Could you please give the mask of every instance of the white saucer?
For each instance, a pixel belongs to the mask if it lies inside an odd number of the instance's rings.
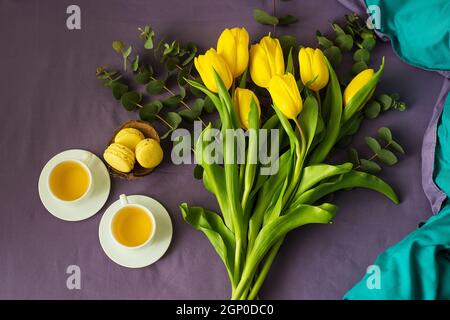
[[[96,214],[104,205],[109,195],[110,189],[110,178],[109,173],[105,165],[95,154],[92,154],[92,159],[89,166],[92,172],[92,192],[84,199],[70,205],[59,202],[51,195],[47,185],[47,178],[50,170],[54,165],[63,160],[78,159],[82,159],[87,151],[84,150],[74,149],[59,153],[49,160],[42,170],[39,178],[38,187],[41,201],[45,207],[51,214],[60,219],[68,221],[78,221],[86,219]]]
[[[140,195],[127,196],[128,202],[142,205],[148,208],[154,216],[157,227],[154,237],[149,244],[137,249],[128,249],[120,247],[115,243],[113,238],[109,229],[112,216],[121,206],[120,199],[113,203],[105,212],[102,217],[99,227],[99,237],[101,246],[108,257],[119,265],[130,268],[141,268],[153,264],[161,258],[167,250],[170,244],[172,237],[172,224],[171,219],[166,209],[157,201],[149,197]]]

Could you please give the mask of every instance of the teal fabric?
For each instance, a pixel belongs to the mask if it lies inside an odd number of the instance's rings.
[[[368,273],[345,295],[344,299],[450,299],[450,202],[448,198],[442,209],[437,215],[433,216],[422,226],[411,233],[401,241],[380,254],[374,263],[379,268],[380,288],[374,288],[370,285],[376,275]],[[450,70],[450,0],[411,0],[407,1],[395,0],[366,0],[366,6],[375,5],[380,6],[381,22],[381,32],[385,34],[390,38],[395,51],[402,59],[413,65],[430,70]],[[450,98],[448,94],[438,126],[433,177],[436,184],[445,194],[450,195]]]
[[[450,70],[450,0],[365,0],[367,6],[374,5],[379,6],[380,10],[381,27],[380,32],[386,35],[390,38],[395,52],[405,61],[415,66],[430,70]]]
[[[374,264],[380,268],[380,288],[372,288],[373,273],[368,273],[345,295],[344,299],[450,299],[450,203],[447,202],[441,211],[436,215],[432,217],[421,227],[410,234],[398,243],[379,255]],[[438,129],[438,142],[436,152],[435,181],[441,189],[450,195],[450,97],[448,96],[445,103]]]

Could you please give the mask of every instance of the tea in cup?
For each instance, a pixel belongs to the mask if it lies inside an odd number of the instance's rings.
[[[71,203],[79,201],[85,198],[90,192],[92,188],[92,174],[87,164],[89,162],[91,155],[90,153],[86,153],[82,160],[76,159],[71,159],[63,160],[54,165],[51,169],[48,176],[48,188],[52,196],[59,201],[66,203]]]
[[[154,237],[156,226],[154,217],[150,210],[143,206],[138,204],[130,203],[125,195],[120,195],[120,207],[113,215],[111,221],[110,230],[112,237],[116,243],[125,248],[134,249],[142,247],[148,244]]]

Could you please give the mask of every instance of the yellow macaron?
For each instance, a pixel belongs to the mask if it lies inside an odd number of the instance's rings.
[[[149,138],[141,141],[137,144],[135,152],[136,152],[136,158],[138,162],[142,167],[147,168],[153,168],[159,165],[163,158],[163,151],[158,141],[154,139]]]
[[[124,128],[117,133],[114,139],[114,142],[122,145],[125,146],[131,150],[134,151],[137,144],[145,138],[142,132],[137,129],[133,128]]]
[[[134,152],[127,147],[123,145],[116,143],[111,143],[105,151],[103,155],[104,159],[110,166],[119,171],[126,173],[130,172],[134,168],[135,160]]]

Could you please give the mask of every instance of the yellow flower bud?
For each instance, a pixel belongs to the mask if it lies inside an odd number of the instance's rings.
[[[285,71],[283,53],[278,39],[274,39],[269,36],[264,36],[258,44],[252,45],[250,51],[250,72],[253,82],[259,86],[267,88],[271,79],[276,75],[283,75]]]
[[[233,99],[234,108],[239,120],[242,128],[249,129],[249,115],[252,98],[253,98],[257,107],[259,116],[261,113],[259,100],[252,90],[240,88],[236,88]]]
[[[240,76],[246,69],[248,64],[249,56],[248,46],[249,42],[249,36],[247,30],[244,28],[234,28],[230,29],[225,29],[220,36],[217,43],[217,52],[226,62],[234,78]]]
[[[217,50],[210,48],[204,55],[200,55],[194,59],[194,63],[196,68],[200,75],[203,82],[208,89],[213,92],[217,93],[218,89],[215,80],[214,73],[214,69],[222,80],[226,88],[228,89],[231,87],[233,79],[231,72],[227,64],[223,58],[215,51]]]
[[[326,86],[329,80],[329,72],[323,52],[319,49],[305,48],[301,48],[299,52],[299,62],[301,79],[302,83],[310,89],[316,91],[318,91]]]
[[[372,69],[365,69],[355,76],[350,82],[347,86],[343,94],[344,106],[348,104],[355,94],[370,81],[374,74],[374,70]]]
[[[295,119],[302,109],[302,102],[300,94],[294,76],[290,73],[283,75],[277,75],[273,77],[269,84],[268,90],[272,98],[274,104],[287,118],[291,119]]]

